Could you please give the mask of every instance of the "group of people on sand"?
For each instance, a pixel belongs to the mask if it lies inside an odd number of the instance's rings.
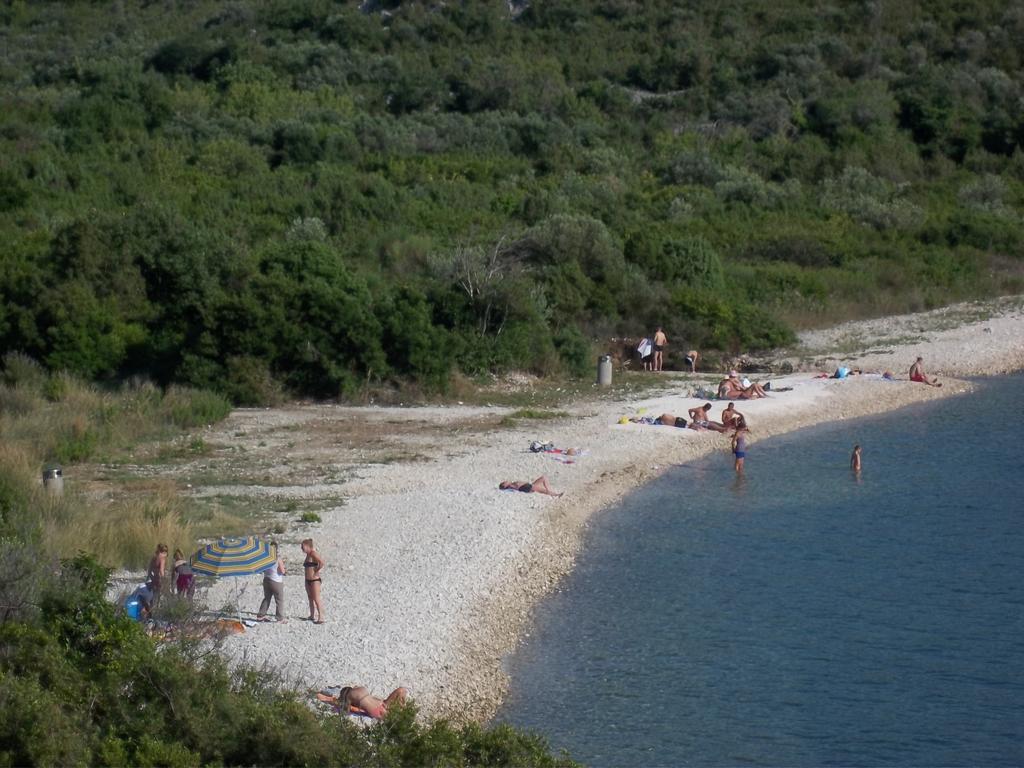
[[[173,552],[173,564],[169,571],[167,565],[169,547],[160,542],[148,564],[145,585],[139,587],[132,595],[141,601],[144,615],[149,616],[163,593],[169,589],[165,578],[169,572],[173,579],[173,589],[176,596],[193,599],[195,591],[195,575],[190,562],[180,548]],[[305,539],[300,546],[304,556],[303,568],[310,613],[308,620],[316,624],[324,624],[321,595],[322,578],[320,574],[326,563],[315,548],[312,539]],[[263,599],[257,614],[257,621],[268,621],[267,612],[273,600],[275,604],[276,618],[279,623],[287,623],[284,612],[284,580],[287,570],[276,543],[272,542],[277,554],[275,565],[263,572]]]
[[[173,580],[173,591],[178,596],[192,600],[195,590],[195,577],[190,563],[180,548],[173,552],[173,562],[169,570],[167,565],[169,548],[165,543],[159,543],[148,564],[145,583],[134,590],[129,599],[135,599],[139,601],[141,609],[141,618],[150,616],[153,609],[158,603],[163,593],[169,589],[170,585],[166,580],[168,574]]]
[[[321,599],[322,578],[321,573],[326,564],[314,545],[313,539],[307,538],[301,542],[300,549],[304,557],[303,564],[304,582],[309,608],[309,615],[306,620],[319,625],[325,624]],[[274,602],[276,623],[288,623],[284,611],[284,578],[287,573],[286,566],[278,548],[275,565],[263,573],[263,598],[257,613],[257,621],[270,621],[267,615],[271,602]]]
[[[737,370],[733,370],[718,384],[717,396],[721,399],[756,399],[768,396],[765,388],[759,383],[740,378]]]
[[[654,418],[644,416],[627,418],[623,417],[620,423],[636,423],[687,428],[697,431],[712,431],[732,435],[732,449],[735,461],[734,465],[736,472],[742,472],[743,468],[749,431],[746,417],[736,409],[734,402],[729,402],[723,410],[719,421],[714,421],[709,417],[713,405],[709,402],[688,410],[689,425],[685,419],[668,412]]]
[[[658,326],[653,336],[643,338],[637,347],[643,365],[643,369],[657,372],[664,370],[664,352],[669,343],[668,338],[662,327]],[[696,372],[700,355],[697,350],[689,350],[685,357],[685,361],[690,368],[691,374]]]
[[[391,704],[407,702],[408,691],[399,687],[384,699],[377,698],[364,686],[345,686],[334,693],[323,691],[317,695],[318,700],[332,704],[342,713],[359,713],[379,720],[386,715]],[[160,596],[166,589],[167,564],[169,548],[166,544],[159,543],[148,565],[146,583],[134,591],[129,600],[138,599],[141,610],[139,618],[149,617]],[[299,545],[304,557],[303,563],[304,579],[310,614],[308,620],[319,625],[325,624],[321,596],[322,578],[321,573],[326,563],[315,547],[312,538],[307,538]],[[271,621],[266,615],[273,601],[277,623],[288,623],[284,611],[284,578],[288,571],[283,558],[278,549],[275,564],[263,573],[263,599],[257,613],[257,621]],[[195,590],[195,576],[189,561],[180,549],[176,549],[170,573],[174,578],[174,592],[181,597],[192,598]],[[550,492],[545,479],[540,477],[535,483],[545,490],[537,492]]]

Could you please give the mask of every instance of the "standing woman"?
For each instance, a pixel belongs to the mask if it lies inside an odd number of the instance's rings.
[[[321,592],[322,580],[319,574],[326,564],[314,547],[313,540],[309,538],[301,542],[301,549],[305,556],[304,565],[305,586],[310,608],[309,620],[317,624],[324,624],[322,609]]]
[[[168,553],[168,545],[160,543],[157,547],[155,552],[149,563],[147,571],[147,581],[152,583],[153,593],[154,593],[153,602],[156,605],[163,590],[164,577],[167,571],[166,564]]]
[[[284,577],[287,571],[276,542],[272,542],[278,555],[274,566],[264,572],[263,588],[264,596],[257,614],[257,621],[269,621],[266,616],[271,600],[275,601],[277,623],[287,623],[284,613]]]

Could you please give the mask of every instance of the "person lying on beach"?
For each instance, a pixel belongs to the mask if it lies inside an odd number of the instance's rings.
[[[687,426],[686,420],[671,413],[664,413],[654,420],[655,425],[671,426],[683,428]]]
[[[335,694],[330,693],[330,689],[326,689],[317,693],[317,700],[333,705],[340,713],[347,714],[355,710],[357,714],[360,710],[375,719],[383,719],[386,715],[390,706],[396,703],[405,704],[409,693],[405,687],[396,688],[383,700],[372,695],[365,686],[344,686]]]
[[[735,426],[734,422],[745,417],[737,410],[735,408],[734,403],[730,402],[723,411],[721,417],[721,423],[727,428],[734,428]]]
[[[852,375],[860,375],[864,372],[860,369],[851,369],[840,365],[832,375],[831,378],[840,379],[844,379]]]
[[[923,368],[923,358],[919,356],[911,367],[909,373],[910,380],[913,382],[924,383],[930,386],[941,387],[942,385],[938,380],[927,376]]]
[[[767,396],[767,393],[759,383],[755,382],[746,387],[740,382],[737,371],[731,371],[729,376],[721,381],[718,388],[718,397],[724,399],[755,399]]]
[[[621,417],[619,421],[620,424],[632,423],[650,425],[674,426],[680,428],[685,428],[687,424],[685,419],[681,417],[677,417],[672,414],[666,413],[657,417],[645,416]]]
[[[712,406],[710,402],[704,405],[689,409],[688,413],[691,419],[690,429],[701,431],[710,430],[720,432],[727,432],[727,427],[723,424],[709,420],[709,414]]]
[[[559,497],[564,494],[555,492],[550,487],[548,479],[543,475],[535,479],[532,483],[517,481],[502,481],[498,487],[502,490],[511,490],[526,493],[540,493],[555,497]]]

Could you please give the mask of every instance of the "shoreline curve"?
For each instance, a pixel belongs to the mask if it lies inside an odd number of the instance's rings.
[[[300,489],[285,489],[301,500],[345,490],[344,502],[325,511],[323,522],[281,536],[286,553],[297,539],[312,535],[328,563],[324,580],[326,627],[295,620],[295,604],[305,604],[297,582],[288,585],[290,623],[265,626],[227,640],[224,649],[236,661],[267,666],[302,688],[357,683],[385,691],[404,684],[426,717],[484,721],[494,716],[508,687],[502,662],[528,629],[533,607],[571,570],[589,519],[633,489],[661,474],[669,466],[728,448],[728,439],[717,434],[617,422],[643,408],[648,414],[680,413],[703,401],[689,395],[697,380],[690,376],[664,374],[668,393],[575,403],[559,421],[511,427],[467,428],[468,420],[497,417],[510,409],[458,407],[370,408],[312,405],[276,410],[240,409],[216,432],[225,439],[246,430],[290,428],[302,433],[318,425],[361,419],[381,431],[400,431],[414,423],[429,423],[447,437],[441,441],[412,433],[404,440],[416,461],[359,465],[342,484],[311,481]],[[974,305],[960,305],[931,313],[850,324],[806,335],[792,355],[802,368],[833,359],[851,367],[886,362],[902,376],[916,355],[924,355],[928,372],[942,376],[942,389],[866,376],[839,380],[814,378],[807,371],[773,378],[772,397],[738,404],[752,426],[752,442],[826,421],[847,420],[970,391],[970,382],[948,377],[996,374],[1024,369],[1024,314],[1020,297],[998,302],[984,314]],[[501,479],[530,480],[543,473],[564,498],[497,491]],[[533,439],[553,439],[559,447],[581,446],[589,453],[568,465],[526,450]],[[207,600],[213,606],[232,599],[229,585],[212,584]],[[244,602],[252,602],[261,586],[254,581]],[[917,328],[909,343],[902,329]],[[224,489],[196,488],[197,495]]]

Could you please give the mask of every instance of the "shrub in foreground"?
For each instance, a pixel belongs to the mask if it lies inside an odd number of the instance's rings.
[[[190,766],[209,765],[488,765],[569,766],[570,759],[551,755],[542,738],[503,726],[488,729],[473,724],[458,729],[444,720],[425,725],[417,720],[415,706],[394,709],[385,720],[363,730],[334,715],[321,716],[309,709],[299,695],[280,688],[274,676],[251,670],[233,670],[207,645],[186,640],[156,641],[104,599],[107,572],[86,554],[64,562],[58,573],[45,586],[38,612],[0,623],[0,765],[85,765]]]

